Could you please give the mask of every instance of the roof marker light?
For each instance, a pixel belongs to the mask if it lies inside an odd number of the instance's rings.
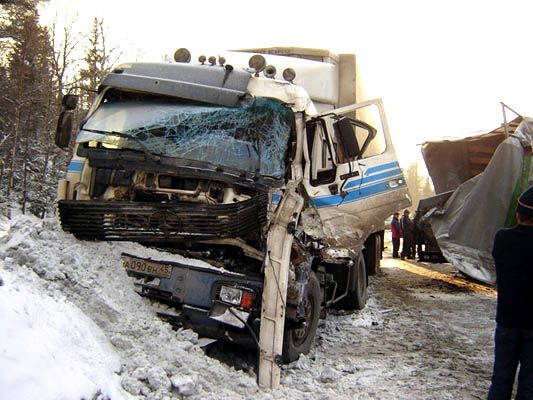
[[[216,65],[216,57],[214,56],[210,56],[208,59],[208,61],[212,66]]]
[[[174,54],[174,59],[176,62],[183,63],[189,63],[191,59],[191,53],[185,48],[178,48]]]
[[[224,65],[226,61],[225,57],[219,56],[219,57],[218,61],[221,66],[225,66]]]
[[[206,56],[204,55],[200,55],[198,59],[199,62],[203,65],[204,65],[206,60]]]
[[[265,58],[261,55],[253,55],[249,60],[249,67],[255,70],[255,76],[258,77],[260,72],[264,70],[266,66],[266,62]]]
[[[276,74],[276,70],[275,66],[271,65],[269,65],[265,67],[264,73],[265,77],[272,79],[274,79]]]
[[[294,69],[290,68],[286,68],[283,72],[283,74],[282,75],[285,80],[291,83],[293,83],[294,80],[296,76],[296,73]]]

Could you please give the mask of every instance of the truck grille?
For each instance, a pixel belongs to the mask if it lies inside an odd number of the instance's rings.
[[[237,203],[212,205],[186,202],[176,203],[161,203],[92,201],[61,200],[58,204],[60,218],[63,229],[74,234],[78,239],[96,240],[154,242],[193,241],[231,237],[242,237],[261,230],[266,221],[267,195],[258,193],[254,198]]]

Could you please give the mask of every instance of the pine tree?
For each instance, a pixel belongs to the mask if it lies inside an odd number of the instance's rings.
[[[103,19],[94,18],[93,21],[91,32],[88,38],[88,45],[86,48],[86,53],[83,61],[85,65],[78,73],[80,86],[85,89],[81,94],[81,106],[85,109],[89,108],[95,97],[97,87],[106,75],[111,71],[112,65],[111,58],[116,49],[109,49],[106,42],[104,24]]]
[[[412,199],[412,210],[416,210],[417,207],[420,200],[434,195],[434,192],[431,186],[430,179],[429,177],[420,173],[420,165],[416,162],[410,164],[405,174],[405,176],[410,192]]]
[[[2,158],[0,185],[0,193],[2,200],[8,202],[7,210],[15,200],[22,205],[23,213],[27,210],[29,203],[31,211],[42,214],[49,201],[48,196],[43,197],[41,187],[46,180],[42,173],[45,169],[46,155],[51,147],[46,145],[50,140],[50,122],[52,115],[51,105],[55,100],[51,67],[53,51],[47,29],[39,25],[39,18],[35,1],[13,1],[5,7],[6,12],[0,30],[5,37],[9,38],[1,49],[2,68],[0,73],[1,109],[0,153]]]

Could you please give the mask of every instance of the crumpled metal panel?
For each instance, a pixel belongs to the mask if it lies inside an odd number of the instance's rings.
[[[459,139],[434,141],[424,143],[421,150],[426,165],[434,185],[436,194],[454,190],[462,183],[484,171],[491,159],[497,147],[506,137],[503,126],[488,133]],[[514,133],[518,125],[522,120],[521,116],[510,122],[507,132],[510,134]]]
[[[533,146],[533,119],[525,119],[518,127],[517,131],[500,144],[483,173],[461,184],[441,209],[432,209],[427,214],[435,236],[444,255],[457,269],[474,278],[489,283],[494,283],[496,279],[494,264],[491,253],[495,234],[499,229],[504,227],[509,210],[513,211],[515,206],[512,201],[512,195],[518,180],[522,175],[525,157],[532,157],[524,150]],[[529,184],[533,184],[533,171],[526,171],[529,176]]]

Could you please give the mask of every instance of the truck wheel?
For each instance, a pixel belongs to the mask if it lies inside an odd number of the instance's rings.
[[[356,260],[355,259],[352,272],[350,275],[350,282],[348,282],[349,288],[347,294],[347,296],[334,305],[337,308],[348,310],[360,310],[364,308],[367,298],[367,271],[363,255],[360,253]]]
[[[305,314],[305,323],[301,328],[293,329],[286,329],[284,333],[282,360],[286,363],[292,362],[297,360],[300,354],[308,353],[313,343],[320,316],[321,300],[321,294],[319,281],[314,272],[312,271],[305,289],[303,303]]]
[[[377,275],[380,271],[380,264],[382,252],[381,234],[373,234],[369,239],[369,247],[367,251],[368,265],[368,275]]]

